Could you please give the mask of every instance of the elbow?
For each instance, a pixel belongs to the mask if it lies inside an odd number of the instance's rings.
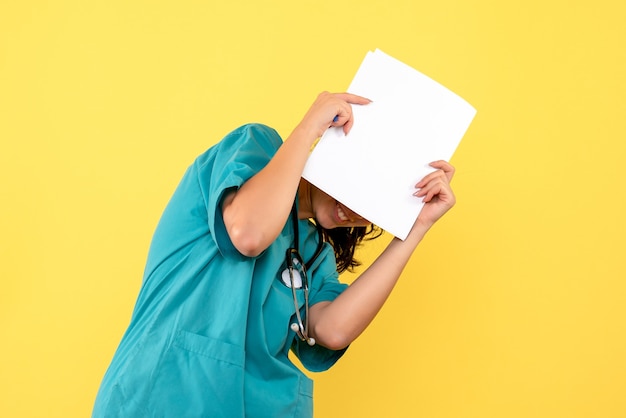
[[[233,226],[228,232],[231,241],[236,249],[243,255],[247,257],[258,257],[265,249],[262,238],[259,234],[255,233],[248,228],[244,228]]]
[[[320,344],[327,348],[334,351],[338,351],[342,350],[346,348],[350,345],[350,342],[345,339],[333,339],[325,343]]]
[[[360,332],[358,327],[344,315],[338,314],[336,310],[330,309],[333,302],[326,301],[324,302],[319,302],[310,307],[309,316],[310,333],[319,345],[335,351],[344,349],[350,345],[358,336]]]
[[[326,327],[320,326],[315,329],[314,337],[319,344],[331,350],[337,351],[344,349],[349,346],[353,339],[346,333],[334,327]]]
[[[255,227],[251,220],[247,216],[238,215],[232,204],[235,194],[236,193],[232,193],[224,199],[222,214],[225,227],[230,240],[236,250],[244,256],[249,257],[258,257],[269,245],[266,241],[262,230]]]

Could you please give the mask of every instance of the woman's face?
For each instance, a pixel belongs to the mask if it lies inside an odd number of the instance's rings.
[[[369,226],[371,223],[332,197],[315,187],[311,185],[311,204],[314,217],[321,226],[326,229],[331,229],[339,227],[348,227]]]

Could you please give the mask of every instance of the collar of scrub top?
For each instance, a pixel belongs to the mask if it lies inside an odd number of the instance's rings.
[[[323,248],[323,242],[322,229],[320,225],[316,223],[316,227],[318,234],[318,242],[316,250],[312,258],[305,264],[299,252],[299,231],[296,201],[294,201],[291,214],[293,224],[294,236],[294,246],[286,250],[286,264],[288,269],[297,322],[292,323],[290,327],[298,336],[302,341],[306,341],[311,346],[315,345],[315,339],[308,336],[309,300],[309,296],[308,279],[306,270],[311,267],[313,263],[320,254]],[[300,265],[302,289],[304,293],[305,309],[305,313],[304,324],[301,316],[296,291],[296,286],[294,276],[295,263]]]

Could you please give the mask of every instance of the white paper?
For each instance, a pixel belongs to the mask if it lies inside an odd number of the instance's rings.
[[[371,99],[372,103],[363,106],[353,105],[354,125],[348,136],[344,135],[342,128],[331,128],[327,130],[309,157],[303,173],[304,178],[355,212],[397,237],[404,240],[408,234],[423,205],[420,198],[413,196],[415,184],[434,169],[427,164],[440,159],[449,161],[476,113],[475,109],[464,100],[443,86],[405,64],[377,49],[367,54],[348,89],[352,93]]]

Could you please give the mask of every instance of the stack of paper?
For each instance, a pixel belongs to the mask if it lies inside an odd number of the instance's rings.
[[[355,212],[404,241],[424,204],[414,196],[414,184],[434,169],[428,165],[432,161],[450,159],[477,111],[456,94],[405,64],[378,50],[367,54],[347,91],[368,98],[374,102],[363,106],[353,105],[354,126],[346,137],[341,128],[330,128],[322,137],[308,159],[303,175],[307,180]]]

